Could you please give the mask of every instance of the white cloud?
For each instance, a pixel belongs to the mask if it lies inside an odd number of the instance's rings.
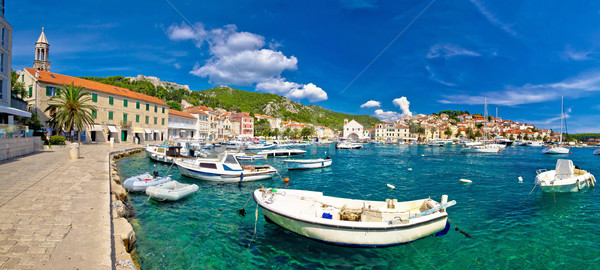
[[[382,104],[378,101],[370,100],[360,106],[360,108],[369,108],[380,107],[381,105]]]
[[[504,90],[486,92],[480,95],[473,96],[464,94],[452,95],[446,95],[438,102],[446,104],[468,104],[472,105],[484,103],[484,97],[487,97],[488,103],[493,104],[511,106],[526,104],[545,102],[559,98],[562,93],[568,93],[569,96],[574,97],[586,94],[586,92],[591,92],[600,91],[600,71],[582,74],[575,77],[566,79],[560,82],[555,83],[537,84],[526,84],[522,86],[507,86]]]
[[[182,66],[178,63],[174,63],[176,64],[173,64],[176,69],[180,69],[181,67]]]
[[[514,37],[517,37],[517,33],[513,30],[512,31],[511,25],[504,23],[501,21],[478,0],[470,0],[477,8],[480,12],[490,23],[508,33]]]
[[[287,56],[276,49],[281,45],[274,41],[266,44],[263,36],[248,32],[239,32],[236,25],[226,25],[221,28],[205,30],[203,24],[197,23],[192,27],[186,24],[177,25],[175,24],[168,27],[167,32],[169,39],[177,41],[184,40],[194,41],[196,46],[200,49],[206,42],[211,57],[203,64],[197,63],[189,73],[199,77],[208,78],[212,84],[255,85],[256,90],[274,93],[297,99],[307,99],[312,102],[327,99],[327,93],[313,83],[303,84],[288,81],[281,76],[284,71],[297,70],[298,59],[293,56]],[[268,44],[268,48],[263,48]]]
[[[407,99],[407,98],[403,96],[404,97],[394,99],[393,102],[394,105],[398,107],[402,110],[402,115],[405,116],[412,116],[412,113],[409,108],[410,103]]]
[[[296,83],[289,82],[282,78],[278,78],[276,79],[270,80],[259,83],[256,85],[256,89],[265,92],[283,95],[289,98],[294,99],[306,99],[312,102],[327,100],[328,97],[326,92],[321,88],[311,83],[304,85]]]
[[[426,69],[429,73],[429,79],[430,79],[441,84],[448,86],[456,86],[456,84],[442,80],[433,70],[429,65],[426,65]]]
[[[591,59],[590,54],[592,54],[592,51],[578,51],[569,46],[567,46],[567,47],[563,53],[562,57],[566,59],[570,59],[576,61],[580,61],[589,60]]]
[[[394,122],[401,119],[403,116],[403,115],[397,112],[393,111],[384,111],[381,109],[377,109],[375,112],[375,116],[384,122]]]
[[[481,56],[480,53],[474,51],[468,50],[459,46],[452,44],[436,44],[430,48],[428,54],[427,52],[426,58],[434,58],[441,57],[448,58],[456,56],[473,56],[471,57]]]

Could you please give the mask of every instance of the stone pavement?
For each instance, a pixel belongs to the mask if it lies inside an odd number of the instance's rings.
[[[69,160],[69,147],[47,150],[0,163],[0,269],[112,269],[111,249],[111,227],[108,152],[133,147],[133,144],[116,144],[112,150],[107,144],[81,145],[79,160]]]

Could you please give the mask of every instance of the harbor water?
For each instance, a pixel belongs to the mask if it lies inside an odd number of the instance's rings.
[[[306,147],[306,158],[322,158],[330,155],[334,163],[328,168],[288,172],[281,158],[271,158],[253,163],[267,163],[278,169],[281,175],[270,180],[231,184],[208,182],[181,176],[177,167],[153,162],[143,152],[117,161],[122,179],[155,170],[161,175],[168,173],[175,180],[199,185],[200,191],[185,199],[175,202],[155,202],[142,193],[129,195],[135,214],[131,219],[137,236],[136,254],[143,269],[313,269],[317,268],[392,269],[589,269],[600,266],[600,191],[600,187],[586,188],[577,193],[561,194],[543,194],[534,182],[537,169],[554,169],[557,158],[572,159],[574,164],[600,177],[600,157],[592,154],[593,148],[571,148],[571,155],[543,155],[540,147],[508,147],[497,154],[461,154],[459,146],[434,147],[401,145],[366,145],[366,149],[350,150],[337,150],[331,145]],[[396,199],[403,201],[430,197],[438,202],[444,193],[458,204],[448,209],[449,216],[456,226],[473,237],[468,238],[453,229],[443,237],[427,237],[405,245],[383,248],[353,248],[328,245],[299,236],[265,220],[252,199],[245,208],[247,216],[240,216],[237,212],[250,197],[253,191],[261,186],[319,191],[325,195],[368,200]],[[470,184],[460,183],[459,179],[473,180]],[[287,185],[281,178],[291,179]],[[393,191],[386,184],[397,187]]]

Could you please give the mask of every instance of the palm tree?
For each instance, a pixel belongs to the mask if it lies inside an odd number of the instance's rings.
[[[276,128],[273,130],[273,134],[272,135],[276,137],[277,140],[279,135],[280,135],[280,131],[279,128]]]
[[[92,111],[96,110],[96,106],[89,104],[92,101],[91,94],[87,92],[83,92],[83,87],[79,86],[75,87],[73,83],[70,85],[65,85],[57,91],[56,95],[50,98],[48,107],[45,110],[45,112],[53,112],[50,118],[50,122],[57,128],[64,131],[69,131],[70,137],[70,141],[73,142],[73,135],[71,134],[73,130],[82,131],[86,126],[90,126],[94,124],[94,120],[92,116]]]
[[[437,128],[435,127],[431,127],[430,130],[432,137],[432,139],[434,139],[434,135],[437,130]]]
[[[444,133],[448,138],[452,138],[451,137],[453,133],[450,127],[446,127],[445,131],[444,132]]]

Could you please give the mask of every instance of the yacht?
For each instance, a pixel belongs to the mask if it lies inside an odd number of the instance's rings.
[[[569,154],[570,150],[571,149],[562,146],[563,122],[567,120],[565,119],[564,114],[564,107],[563,96],[561,96],[561,116],[559,141],[558,145],[553,145],[547,148],[545,148],[541,151],[545,154]]]

